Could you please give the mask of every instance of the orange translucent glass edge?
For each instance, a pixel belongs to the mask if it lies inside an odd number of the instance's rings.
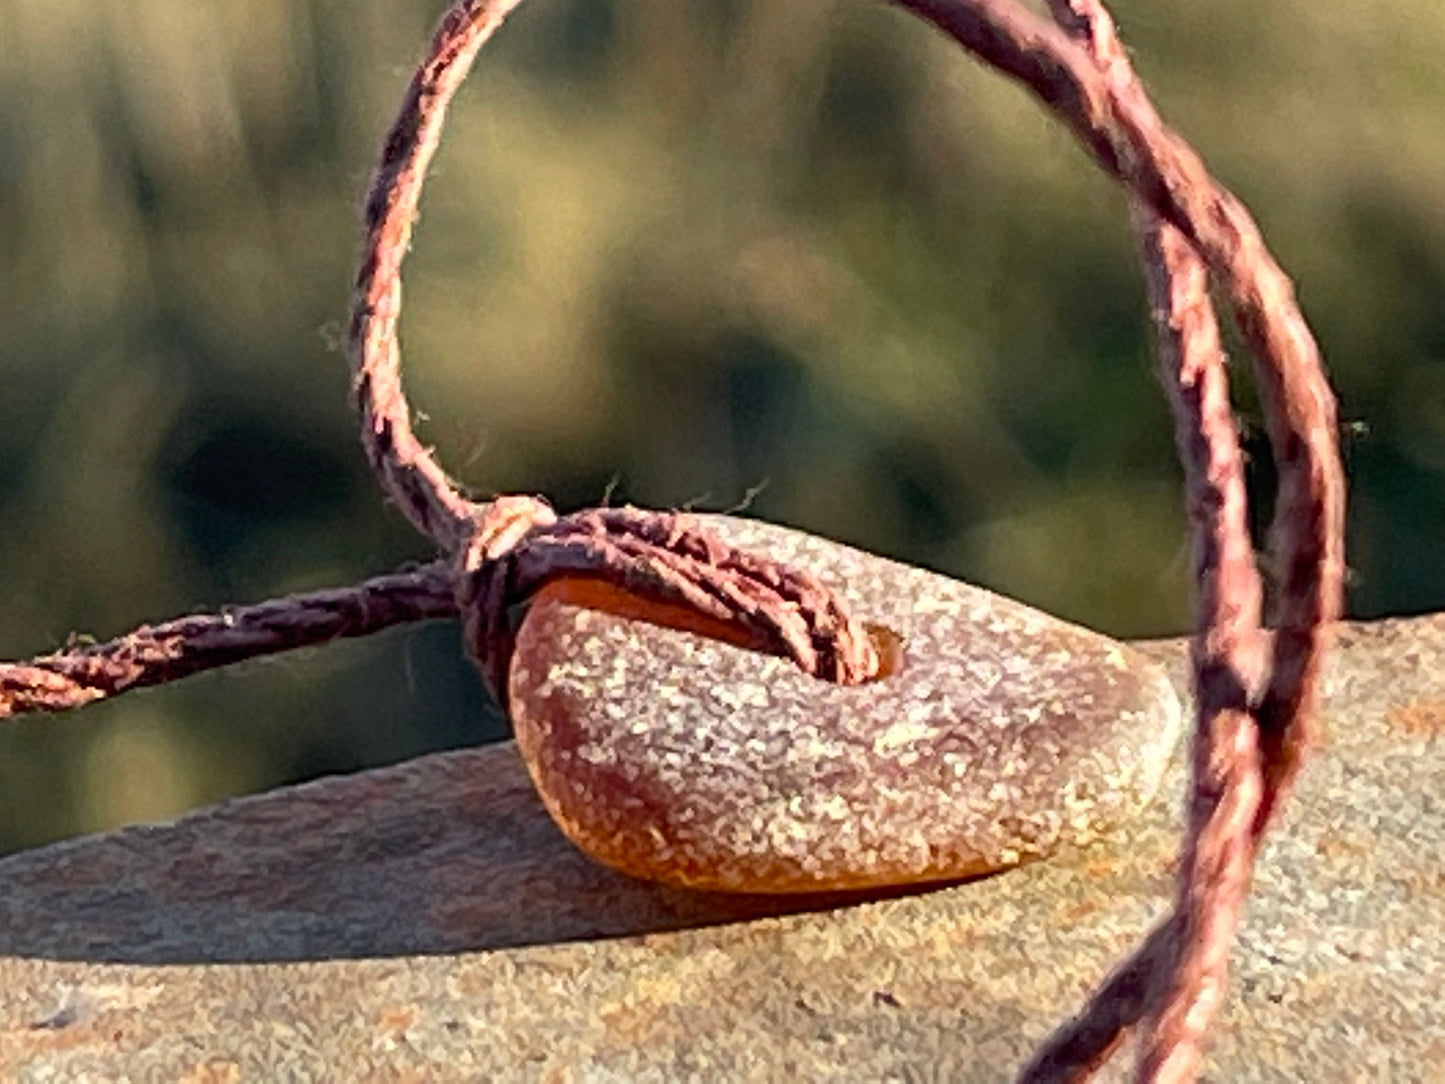
[[[532,602],[546,601],[591,609],[629,620],[636,620],[721,641],[745,649],[767,651],[768,645],[733,623],[709,617],[687,607],[644,598],[598,578],[579,576],[563,576],[550,581],[533,594]],[[897,672],[902,664],[904,653],[903,637],[885,626],[864,623],[880,661],[880,669],[873,680],[881,680]]]

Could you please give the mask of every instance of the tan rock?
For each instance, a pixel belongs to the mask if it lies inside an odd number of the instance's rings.
[[[1079,1006],[1087,990],[1168,905],[1184,775],[1177,756],[1163,780],[1164,799],[1096,845],[952,888],[856,902],[708,895],[635,882],[584,859],[552,825],[510,744],[440,756],[248,799],[168,825],[133,829],[14,856],[0,866],[0,1080],[554,1081],[1006,1080],[1043,1034]],[[1445,1060],[1445,895],[1439,856],[1445,852],[1445,617],[1348,627],[1328,667],[1323,710],[1327,736],[1264,851],[1234,957],[1230,991],[1210,1049],[1205,1078],[1235,1082],[1435,1081]],[[1180,673],[1181,644],[1140,647]]]

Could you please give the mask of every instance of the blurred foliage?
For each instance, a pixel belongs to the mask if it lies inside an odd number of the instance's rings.
[[[1148,330],[1121,197],[1031,99],[910,18],[865,0],[537,0],[507,23],[461,96],[431,183],[409,273],[405,336],[410,386],[443,461],[478,491],[543,491],[565,508],[613,497],[653,506],[734,506],[979,582],[1120,636],[1178,631],[1187,623],[1187,566],[1170,425],[1151,373]],[[337,343],[357,236],[357,207],[376,149],[441,0],[0,0],[0,657],[50,649],[75,629],[109,637],[143,620],[353,580],[428,551],[379,497],[358,450]],[[1120,0],[1116,14],[1161,107],[1253,208],[1300,291],[1330,360],[1350,428],[1352,612],[1364,616],[1445,606],[1445,565],[1432,553],[1445,519],[1445,13],[1437,0],[1326,6],[1301,0]],[[330,772],[501,735],[445,624],[253,664],[56,719],[23,720],[0,731],[0,852]],[[1245,389],[1239,401],[1262,497],[1270,476]]]

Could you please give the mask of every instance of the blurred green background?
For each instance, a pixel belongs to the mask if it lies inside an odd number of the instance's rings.
[[[734,507],[970,579],[1117,635],[1165,634],[1186,627],[1188,586],[1177,473],[1121,197],[1032,100],[914,20],[870,0],[533,0],[503,28],[461,96],[430,184],[409,274],[404,336],[411,392],[444,463],[479,491],[543,491],[564,509],[612,498],[655,506]],[[74,631],[110,637],[143,620],[351,581],[429,552],[379,496],[356,443],[339,340],[365,179],[413,63],[443,5],[431,0],[0,0],[0,658],[50,650]],[[1251,206],[1299,288],[1340,390],[1352,484],[1350,611],[1359,617],[1445,608],[1445,569],[1432,550],[1445,522],[1445,7],[1435,0],[1326,5],[1299,0],[1120,0],[1115,13],[1161,108]],[[262,661],[57,718],[26,719],[0,729],[0,852],[316,776],[501,735],[447,624]],[[1240,399],[1257,490],[1267,498],[1271,474],[1246,391]]]

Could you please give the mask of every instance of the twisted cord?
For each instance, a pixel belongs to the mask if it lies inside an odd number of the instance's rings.
[[[144,625],[123,636],[107,642],[58,652],[22,663],[0,663],[0,720],[24,713],[64,711],[139,688],[161,684],[243,660],[345,638],[363,637],[397,624],[456,616],[451,572],[445,562],[435,562],[414,571],[383,575],[350,587],[294,595],[253,605],[234,607],[217,614],[191,615],[153,626]]]
[[[1342,561],[1343,484],[1335,448],[1333,408],[1315,348],[1296,309],[1288,282],[1265,253],[1256,228],[1232,196],[1217,202],[1235,214],[1240,250],[1220,260],[1238,321],[1255,348],[1258,381],[1271,389],[1271,435],[1282,472],[1290,472],[1290,498],[1281,502],[1273,534],[1287,569],[1275,620],[1294,634],[1266,659],[1259,624],[1262,592],[1250,545],[1243,465],[1228,395],[1227,375],[1203,263],[1180,228],[1162,218],[1134,191],[1133,211],[1157,333],[1160,376],[1176,421],[1176,442],[1185,471],[1194,558],[1197,634],[1191,652],[1198,717],[1193,742],[1191,800],[1175,910],[1095,993],[1080,1016],[1055,1032],[1024,1069],[1020,1080],[1083,1080],[1102,1064],[1126,1030],[1148,1016],[1136,1066],[1140,1081],[1193,1080],[1207,1029],[1224,996],[1230,947],[1262,833],[1295,772],[1309,738],[1311,689],[1323,644],[1323,624],[1338,615]],[[1135,119],[1161,128],[1117,36],[1112,19],[1098,0],[1049,0],[1054,19],[1087,52],[1116,98],[1133,105]],[[1256,707],[1265,673],[1272,672],[1263,707]],[[1230,273],[1243,269],[1255,282],[1231,281]]]
[[[414,74],[397,115],[385,139],[381,160],[364,206],[364,241],[353,293],[349,332],[353,398],[362,416],[362,445],[383,489],[415,527],[446,552],[455,553],[467,543],[479,507],[467,500],[411,428],[411,411],[401,384],[398,327],[402,298],[401,267],[407,253],[426,172],[438,146],[449,103],[464,80],[479,50],[520,0],[464,0],[447,11],[434,36],[429,53]]]
[[[379,482],[414,525],[446,552],[457,555],[457,596],[469,645],[494,693],[504,699],[506,663],[510,656],[509,608],[550,578],[563,575],[596,577],[665,605],[678,605],[735,626],[748,642],[792,659],[806,672],[833,682],[856,683],[877,674],[880,661],[864,626],[816,578],[735,551],[684,518],[632,510],[599,510],[559,521],[539,497],[501,497],[486,506],[469,501],[414,435],[401,379],[397,327],[401,305],[401,266],[408,248],[426,171],[439,143],[447,108],[483,45],[520,0],[460,0],[445,14],[410,84],[387,137],[364,211],[365,231],[350,324],[353,394],[362,416],[362,441]]]
[[[853,685],[868,681],[880,671],[879,654],[865,626],[813,575],[722,543],[688,516],[627,508],[586,510],[559,519],[532,498],[509,497],[497,517],[504,526],[484,525],[461,558],[459,597],[466,638],[490,687],[503,702],[512,635],[505,625],[510,600],[528,597],[548,581],[561,577],[603,579],[629,593],[726,625],[741,644],[792,660],[804,672],[836,684]],[[516,541],[498,536],[517,530]]]
[[[1030,88],[1075,134],[1106,171],[1190,241],[1228,297],[1235,320],[1252,352],[1256,381],[1281,481],[1272,538],[1279,590],[1272,621],[1276,631],[1269,686],[1258,711],[1262,741],[1272,752],[1267,774],[1272,778],[1271,793],[1259,812],[1264,819],[1288,786],[1299,758],[1312,739],[1310,719],[1318,668],[1331,625],[1340,615],[1343,574],[1344,481],[1337,448],[1335,405],[1317,346],[1298,307],[1291,282],[1267,250],[1257,226],[1240,201],[1211,177],[1197,153],[1161,121],[1136,77],[1119,78],[1129,71],[1122,49],[1104,67],[1064,29],[1038,17],[1015,0],[889,0],[940,28],[972,53]],[[1104,10],[1096,4],[1079,6],[1074,19]]]
[[[56,713],[252,658],[378,632],[397,624],[462,616],[466,640],[498,702],[505,703],[505,676],[511,651],[510,609],[556,577],[574,576],[609,582],[634,595],[685,610],[728,628],[735,643],[790,659],[806,673],[837,684],[858,684],[876,677],[881,664],[869,630],[813,575],[723,543],[687,516],[625,508],[588,510],[559,519],[537,498],[501,497],[485,506],[459,560],[438,560],[413,571],[380,576],[351,587],[301,594],[143,627],[103,644],[72,648],[19,663],[0,663],[0,719],[36,712]]]

